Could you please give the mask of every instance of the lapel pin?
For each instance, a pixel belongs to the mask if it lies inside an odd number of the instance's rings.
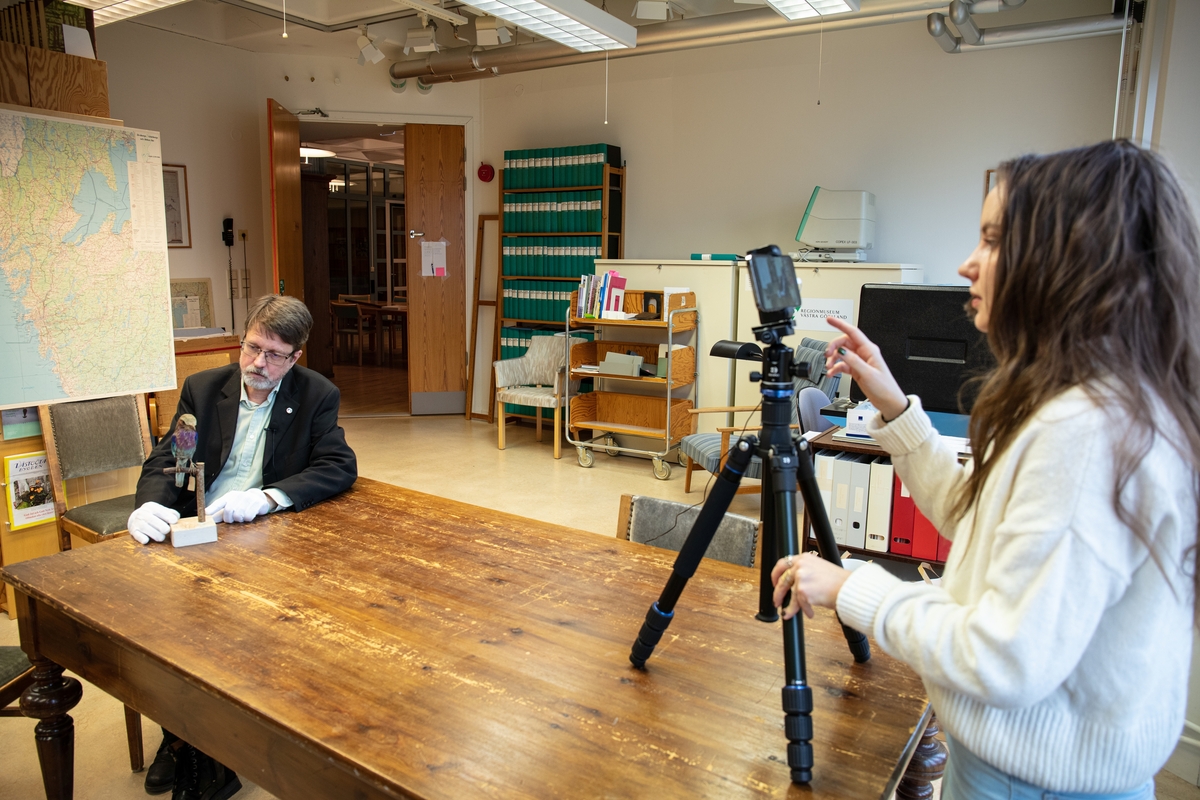
[[[293,413],[293,409],[291,407],[287,407],[286,409],[286,413],[290,414]]]

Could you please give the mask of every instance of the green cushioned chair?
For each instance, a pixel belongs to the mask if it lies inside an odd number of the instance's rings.
[[[33,666],[19,646],[0,646],[0,716],[24,716],[18,707],[13,706],[27,687],[33,682]]]

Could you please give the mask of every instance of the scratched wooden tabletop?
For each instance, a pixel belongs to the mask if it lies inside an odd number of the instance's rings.
[[[281,513],[248,525],[219,525],[220,542],[175,550],[167,544],[140,546],[125,538],[6,567],[2,576],[20,590],[130,649],[144,653],[297,741],[323,762],[365,777],[388,794],[425,798],[500,797],[881,797],[927,703],[922,685],[911,670],[875,648],[868,664],[854,664],[832,612],[806,622],[808,681],[814,687],[815,779],[809,788],[789,783],[780,690],[784,677],[780,626],[757,622],[757,571],[705,559],[676,606],[676,617],[644,672],[632,669],[627,656],[645,613],[667,580],[675,553],[539,522],[361,479],[350,492],[301,513]],[[270,776],[250,774],[249,779],[271,786]]]

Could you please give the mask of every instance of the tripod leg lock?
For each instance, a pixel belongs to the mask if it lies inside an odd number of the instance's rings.
[[[650,608],[629,656],[631,662],[637,669],[644,669],[646,662],[651,655],[674,616],[673,610],[669,612],[662,612],[656,601]]]
[[[792,782],[805,784],[811,782],[813,766],[813,750],[811,742],[813,735],[813,727],[811,713],[813,708],[812,689],[805,685],[787,685],[782,690],[782,703],[785,714],[785,734],[789,742],[787,753]]]

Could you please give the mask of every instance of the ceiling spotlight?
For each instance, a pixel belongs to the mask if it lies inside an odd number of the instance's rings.
[[[408,33],[404,49],[406,55],[412,52],[436,52],[440,49],[435,38],[436,26],[432,21],[428,27],[417,28],[411,29]]]
[[[510,33],[498,18],[487,16],[475,18],[476,34],[476,45],[483,46],[506,44],[513,40]]]
[[[665,0],[639,0],[635,4],[633,14],[637,19],[658,20],[666,20],[670,14],[670,4]]]
[[[367,36],[366,29],[362,28],[359,36],[357,39],[357,46],[360,52],[358,60],[359,65],[362,66],[369,62],[373,64],[377,63],[384,58],[384,54],[375,46],[371,39]]]
[[[767,0],[768,4],[781,15],[787,19],[792,20],[845,13],[860,10],[859,0]]]
[[[637,39],[636,28],[584,0],[466,0],[468,6],[482,13],[498,17],[535,35],[558,42],[581,52],[591,52],[635,47]]]

